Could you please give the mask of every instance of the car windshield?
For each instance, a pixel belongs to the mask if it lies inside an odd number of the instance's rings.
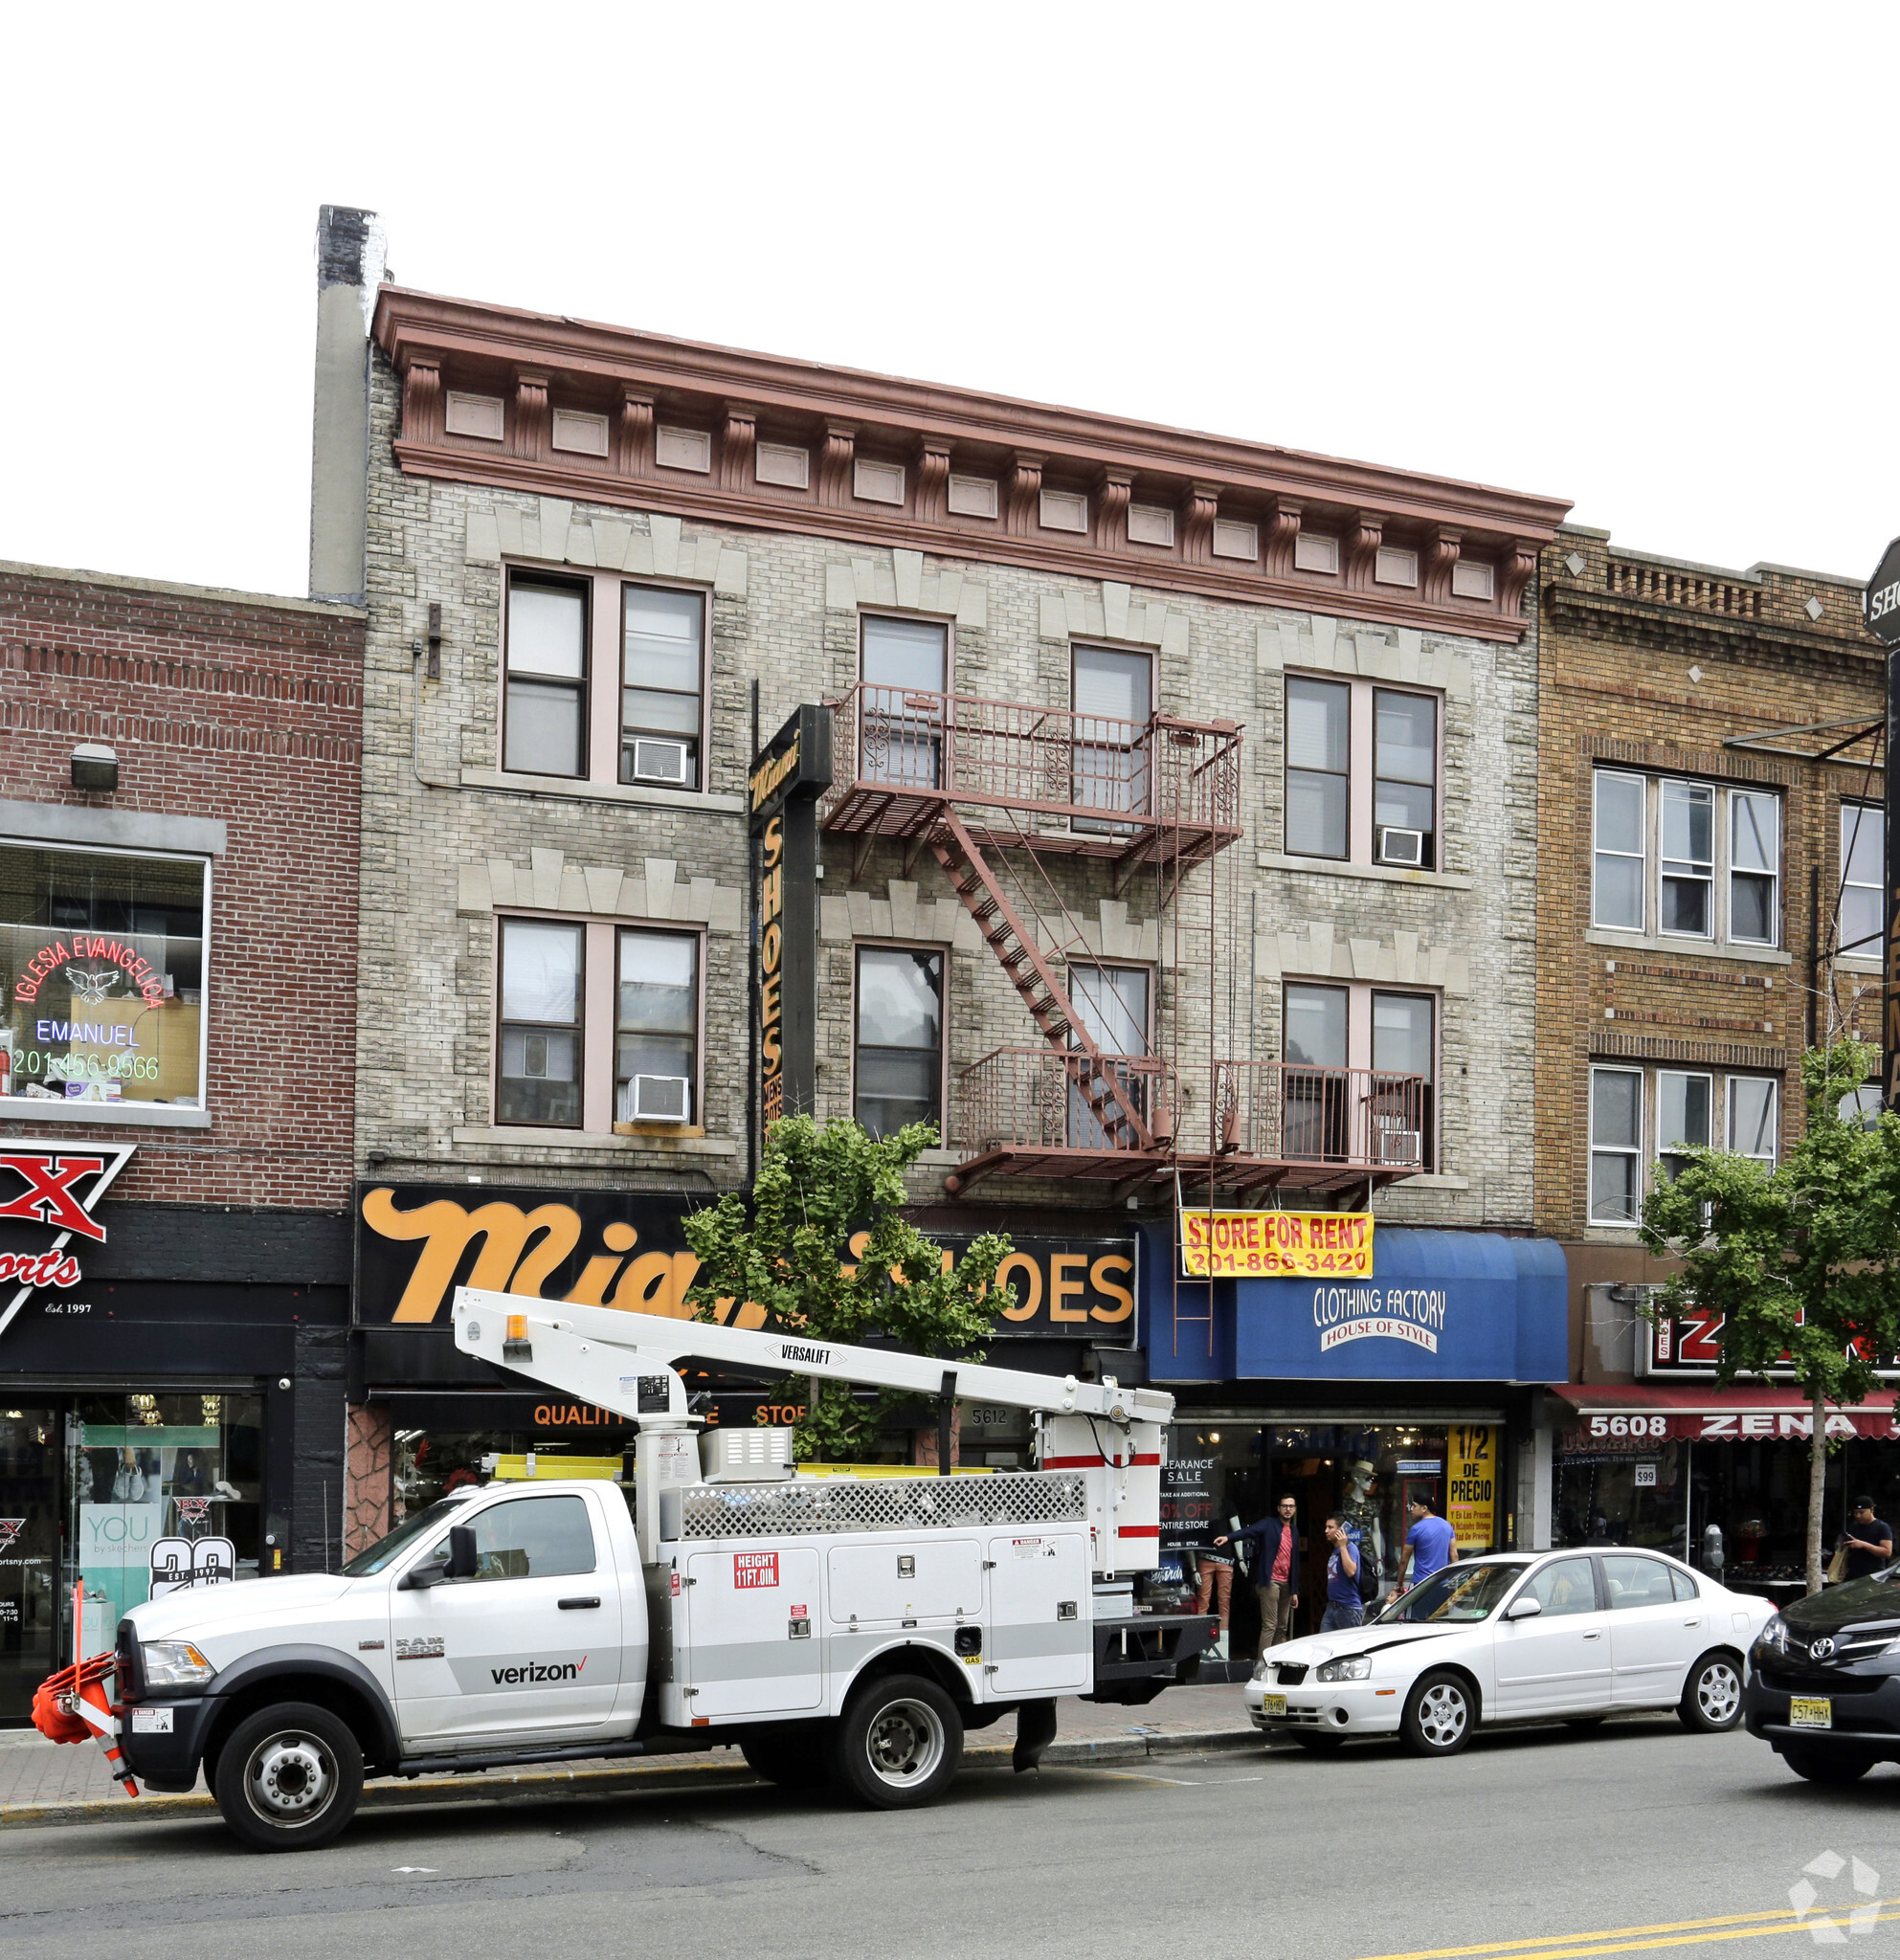
[[[461,1507],[464,1498],[458,1496],[438,1500],[411,1518],[390,1534],[360,1553],[342,1567],[342,1574],[352,1577],[371,1575],[381,1571],[419,1539],[443,1526],[449,1518]]]
[[[1467,1561],[1447,1566],[1415,1586],[1380,1615],[1376,1623],[1465,1622],[1487,1619],[1525,1568],[1519,1563]]]

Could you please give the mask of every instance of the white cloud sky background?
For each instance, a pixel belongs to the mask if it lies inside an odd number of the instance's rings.
[[[1564,497],[1626,546],[1738,567],[1762,559],[1863,577],[1900,524],[1900,486],[1887,467],[1900,130],[1890,102],[1900,10],[1695,5],[1209,7],[1144,12],[1056,6],[685,8],[636,4],[537,11],[382,7],[40,10],[10,21],[0,353],[10,384],[0,491],[0,558],[292,593],[305,590],[315,211],[324,201],[376,209],[404,284],[1094,409]]]

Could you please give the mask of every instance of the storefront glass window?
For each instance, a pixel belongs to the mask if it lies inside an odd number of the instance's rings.
[[[207,861],[0,843],[0,983],[6,1005],[0,1024],[0,1097],[201,1105],[208,869]]]
[[[175,1586],[217,1583],[258,1576],[260,1546],[261,1406],[256,1395],[171,1392],[78,1396],[66,1426],[68,1508],[65,1585],[84,1583],[87,1654],[109,1648],[124,1610]]]

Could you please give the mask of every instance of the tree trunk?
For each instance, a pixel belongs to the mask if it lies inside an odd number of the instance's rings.
[[[1824,1395],[1817,1390],[1812,1401],[1812,1426],[1806,1551],[1806,1581],[1810,1596],[1822,1591],[1822,1520],[1827,1446]]]

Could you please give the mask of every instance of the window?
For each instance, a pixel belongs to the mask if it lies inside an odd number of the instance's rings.
[[[1375,687],[1369,681],[1340,681],[1290,675],[1286,680],[1285,847],[1288,855],[1429,870],[1439,869],[1438,795],[1441,714],[1438,697]]]
[[[1659,1156],[1671,1178],[1683,1168],[1687,1148],[1710,1147],[1712,1139],[1713,1079],[1709,1075],[1664,1071],[1657,1076],[1657,1146]]]
[[[1601,1562],[1611,1611],[1651,1607],[1672,1607],[1677,1597],[1669,1568],[1657,1559],[1624,1555],[1606,1555]]]
[[[1375,854],[1378,861],[1415,863],[1425,869],[1435,867],[1438,736],[1438,703],[1433,698],[1375,689],[1373,697],[1375,739]]]
[[[1073,650],[1072,699],[1075,717],[1071,799],[1077,807],[1143,812],[1148,808],[1150,778],[1149,724],[1151,717],[1151,659],[1150,655],[1077,645]],[[1072,819],[1076,831],[1128,834],[1130,827],[1086,819]]]
[[[509,919],[501,922],[500,1055],[496,1109],[498,1123],[573,1126],[581,1125],[582,975],[583,927],[577,924],[550,924]]]
[[[586,683],[587,605],[582,587],[518,576],[510,579],[508,598],[505,702],[503,723],[503,768],[512,771],[571,777],[585,774],[584,717]]]
[[[698,939],[686,934],[623,929],[618,934],[615,1109],[616,1122],[694,1123],[697,1090],[697,1040],[699,1017]]]
[[[1285,752],[1285,846],[1289,855],[1345,858],[1349,854],[1350,685],[1290,677],[1286,683]]]
[[[883,1137],[913,1122],[937,1124],[940,1136],[943,954],[938,951],[892,947],[861,947],[858,950],[855,1093],[855,1118],[870,1134]]]
[[[620,780],[626,783],[650,783],[689,790],[700,788],[704,599],[699,592],[627,585],[623,591],[623,671]]]
[[[1596,925],[1642,932],[1644,926],[1645,779],[1598,770],[1596,774],[1594,834],[1595,858],[1593,922]]]
[[[1434,1159],[1433,1079],[1435,1072],[1436,997],[1353,987],[1288,983],[1284,990],[1283,1148],[1289,1158],[1343,1160],[1432,1169]]]
[[[1595,775],[1592,920],[1598,928],[1773,947],[1779,944],[1779,798],[1777,792],[1600,769]]]
[[[1670,781],[1662,784],[1661,853],[1662,857],[1660,930],[1665,934],[1712,937],[1713,837],[1714,791],[1706,785]]]
[[[50,1100],[205,1106],[205,970],[210,877],[209,860],[0,843],[0,1094],[31,1103]]]
[[[1838,954],[1872,959],[1882,959],[1885,934],[1884,862],[1884,817],[1880,807],[1845,803],[1840,809],[1842,879],[1835,947]]]
[[[923,788],[940,786],[945,696],[948,692],[949,627],[942,622],[864,615],[861,624],[861,677],[864,684],[860,773],[864,779]]]
[[[1591,1072],[1590,1165],[1589,1217],[1595,1223],[1632,1225],[1638,1222],[1642,1187],[1641,1153],[1643,1131],[1643,1072],[1599,1067]]]
[[[1149,1053],[1150,1011],[1150,974],[1147,969],[1075,964],[1069,970],[1070,995],[1086,1034],[1104,1058],[1146,1058]],[[1080,1083],[1070,1084],[1068,1146],[1081,1148],[1108,1147],[1107,1126],[1092,1107]],[[1132,1106],[1146,1121],[1149,1078],[1145,1070],[1111,1060],[1107,1064]]]
[[[476,1543],[477,1570],[471,1583],[519,1578],[542,1578],[591,1573],[596,1570],[596,1553],[585,1499],[572,1495],[516,1499],[479,1512],[472,1521]],[[437,1550],[447,1552],[446,1536]]]
[[[1755,1159],[1772,1172],[1778,1157],[1777,1085],[1773,1078],[1730,1077],[1727,1080],[1729,1149]]]
[[[1592,1566],[1590,1559],[1581,1557],[1556,1560],[1534,1572],[1518,1596],[1537,1599],[1544,1617],[1564,1616],[1597,1612],[1598,1608]]]

